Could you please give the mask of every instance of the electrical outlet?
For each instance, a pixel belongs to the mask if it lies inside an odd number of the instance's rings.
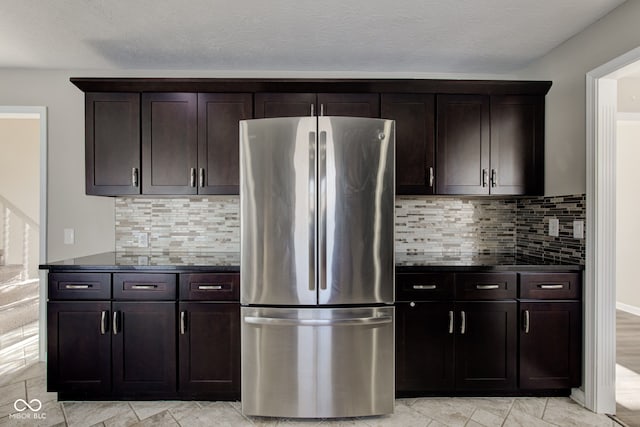
[[[577,220],[573,221],[573,237],[577,239],[583,239],[584,237],[584,221],[580,220]]]
[[[71,229],[64,229],[64,244],[68,245],[72,245],[76,242],[75,241],[74,229],[70,228]]]
[[[138,247],[143,247],[145,248],[149,246],[148,233],[144,232],[139,232],[141,233],[137,233],[137,243]]]
[[[550,218],[549,221],[549,231],[548,229],[549,236],[556,237],[560,236],[559,235],[559,220],[556,218]]]

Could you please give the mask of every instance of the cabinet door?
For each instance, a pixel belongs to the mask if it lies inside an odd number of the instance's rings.
[[[113,391],[120,397],[132,397],[141,395],[159,397],[175,396],[176,386],[176,302],[113,302],[113,328],[112,335],[113,357]]]
[[[252,118],[252,94],[244,93],[200,93],[198,99],[198,194],[239,194],[239,121]]]
[[[87,301],[85,302],[48,302],[47,307],[47,381],[48,391],[55,391],[79,398],[86,396],[107,396],[111,390],[111,350],[110,321],[110,301]]]
[[[429,195],[434,194],[435,184],[435,164],[434,159],[435,149],[434,142],[435,134],[434,95],[405,94],[382,94],[381,99],[381,118],[392,119],[396,121],[396,194],[416,194]]]
[[[255,93],[255,106],[254,110],[255,118],[293,117],[297,117],[312,116],[317,114],[316,101],[316,93]]]
[[[143,194],[171,194],[175,195],[190,194],[197,194],[197,93],[144,93],[142,97],[142,133],[143,163],[142,184]]]
[[[489,97],[480,95],[438,95],[437,100],[437,128],[436,145],[437,159],[436,182],[438,194],[489,194],[490,118]]]
[[[179,392],[185,397],[197,393],[199,397],[205,396],[212,399],[237,400],[240,396],[240,316],[239,303],[181,302],[179,306],[180,324],[179,347]]]
[[[454,381],[454,347],[453,302],[413,302],[413,303],[396,303],[396,394],[401,395],[410,395],[417,392],[449,391],[453,389]]]
[[[517,330],[517,306],[515,301],[477,301],[471,302],[456,303],[458,320],[455,363],[456,369],[456,389],[463,391],[486,390],[500,390],[507,391],[516,389]]]
[[[491,194],[526,195],[543,195],[544,181],[544,97],[538,96],[491,96]]]
[[[380,102],[378,93],[359,93],[355,94],[345,93],[322,93],[317,95],[317,101],[318,107],[316,115],[331,116],[365,117],[376,118],[380,118]]]
[[[581,317],[580,302],[575,301],[567,302],[520,302],[520,309],[521,326],[520,331],[520,362],[519,383],[521,389],[566,389],[580,386],[581,358]]]
[[[85,98],[85,161],[86,193],[92,195],[121,195],[140,194],[140,95],[136,93],[86,93]]]

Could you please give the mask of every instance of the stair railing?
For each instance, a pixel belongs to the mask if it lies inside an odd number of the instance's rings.
[[[23,281],[29,279],[29,273],[31,229],[36,230],[36,239],[39,232],[39,224],[7,199],[0,194],[0,206],[3,213],[2,232],[2,254],[4,259],[2,260],[6,265],[12,247],[11,243],[11,220],[12,216],[17,218],[22,224],[22,268],[21,277]]]

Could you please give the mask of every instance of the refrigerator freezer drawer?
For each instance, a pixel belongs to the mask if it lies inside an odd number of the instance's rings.
[[[350,417],[389,414],[393,412],[395,388],[394,383],[394,307],[356,308],[265,308],[242,307],[242,410],[245,415],[306,418]]]

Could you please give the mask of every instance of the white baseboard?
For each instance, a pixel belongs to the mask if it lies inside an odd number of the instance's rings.
[[[585,400],[585,394],[583,390],[579,388],[572,388],[570,396],[570,398],[579,404],[584,407],[586,407]]]
[[[638,307],[626,304],[620,302],[616,302],[616,309],[627,312],[628,313],[640,316],[640,307]]]

